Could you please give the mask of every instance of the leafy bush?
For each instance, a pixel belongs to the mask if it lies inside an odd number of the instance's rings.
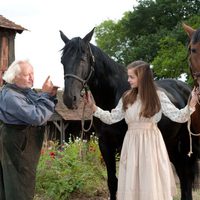
[[[35,200],[39,196],[43,196],[43,199],[64,200],[69,199],[72,194],[78,192],[84,193],[88,195],[94,195],[95,192],[98,192],[98,188],[102,188],[102,182],[105,183],[106,175],[105,167],[99,150],[97,138],[93,135],[89,141],[81,141],[78,137],[74,142],[70,141],[70,142],[60,146],[56,143],[51,142],[50,147],[42,150],[40,159],[37,171],[36,184],[36,195]]]

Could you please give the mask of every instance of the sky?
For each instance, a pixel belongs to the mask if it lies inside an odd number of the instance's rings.
[[[19,25],[29,30],[25,31],[21,34],[16,34],[15,41],[15,60],[24,59],[28,59],[34,68],[35,76],[34,88],[41,88],[44,81],[49,74],[53,83],[53,84],[63,88],[64,83],[63,72],[63,67],[60,62],[61,52],[60,50],[64,47],[64,44],[60,37],[59,30],[62,30],[66,36],[70,39],[78,36],[82,38],[94,28],[104,21],[110,19],[116,21],[122,18],[125,11],[133,11],[133,6],[137,5],[136,0],[0,0],[0,14]],[[91,42],[95,45],[95,39],[93,35]]]

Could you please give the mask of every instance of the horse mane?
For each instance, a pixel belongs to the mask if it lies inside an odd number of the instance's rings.
[[[74,37],[76,38],[72,38],[67,44],[68,45],[66,45],[61,49],[62,53],[63,56],[66,52],[67,52],[71,50],[71,48],[75,49],[78,51],[76,52],[81,52],[81,46],[82,48],[81,42],[81,38],[79,37]]]
[[[111,75],[115,74],[119,74],[119,72],[126,73],[126,67],[121,64],[120,64],[115,61],[99,48],[98,47],[91,44],[89,45],[91,45],[94,56],[99,58],[103,60],[104,60],[104,66],[106,66],[106,71],[107,69],[110,74],[111,72]]]
[[[99,67],[95,67],[95,71],[97,72],[98,76],[104,79],[106,79],[101,82],[105,81],[108,82],[108,80],[113,87],[118,87],[121,85],[120,82],[127,82],[127,72],[126,67],[116,62],[98,47],[93,45],[94,44],[89,44],[91,45],[91,49],[93,54],[96,59],[96,64],[94,65]],[[101,62],[98,61],[102,60],[101,61]]]
[[[118,101],[126,90],[128,90],[130,86],[128,83],[127,78],[127,72],[126,67],[116,62],[98,47],[91,44],[91,49],[93,54],[96,59],[94,68],[96,79],[95,76],[93,80],[96,80],[96,87],[100,89],[104,88],[104,95],[107,95],[108,99],[110,99],[116,105]]]
[[[191,39],[192,44],[194,44],[200,41],[200,29],[197,29],[192,36],[192,41]]]

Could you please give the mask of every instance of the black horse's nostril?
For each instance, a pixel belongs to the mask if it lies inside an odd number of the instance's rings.
[[[76,96],[74,96],[73,99],[74,103],[77,99]]]

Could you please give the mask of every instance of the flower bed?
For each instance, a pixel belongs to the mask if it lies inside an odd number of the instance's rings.
[[[38,197],[42,196],[45,200],[49,199],[56,200],[64,200],[69,199],[75,193],[83,193],[88,196],[91,196],[100,193],[98,192],[104,188],[107,188],[106,183],[106,171],[105,166],[100,153],[98,145],[98,139],[93,135],[89,141],[82,141],[78,138],[73,142],[65,143],[64,145],[60,146],[56,143],[51,142],[51,144],[48,148],[42,149],[40,160],[37,171],[36,188],[36,195],[35,199],[41,199]]]

